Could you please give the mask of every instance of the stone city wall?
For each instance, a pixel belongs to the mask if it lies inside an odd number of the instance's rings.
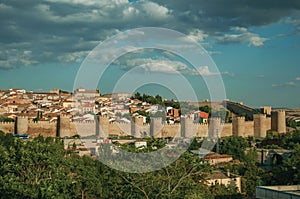
[[[66,116],[59,116],[57,122],[50,122],[46,121],[32,122],[26,117],[17,117],[15,123],[0,123],[0,129],[6,133],[28,134],[31,138],[39,135],[48,136],[60,136],[58,137],[72,136],[78,134],[82,136],[95,135],[102,137],[107,137],[113,135],[117,135],[121,136],[130,135],[137,137],[153,136],[154,137],[195,137],[219,136],[223,137],[233,135],[245,137],[252,136],[261,137],[265,137],[268,130],[278,131],[282,132],[286,129],[285,118],[285,113],[282,111],[277,111],[272,113],[272,118],[266,117],[266,114],[254,114],[254,121],[245,121],[245,117],[234,117],[232,123],[227,123],[223,124],[219,118],[210,118],[209,124],[194,123],[192,118],[188,117],[181,117],[181,124],[163,124],[161,118],[152,118],[150,124],[143,124],[142,117],[134,118],[131,123],[120,122],[110,123],[108,117],[98,116],[96,120],[92,121],[78,122],[72,122],[70,118]]]

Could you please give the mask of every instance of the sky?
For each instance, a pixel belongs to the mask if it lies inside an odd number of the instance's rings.
[[[135,49],[117,57],[110,64],[103,77],[99,77],[98,86],[103,94],[114,90],[114,86],[126,73],[132,75],[130,80],[121,84],[125,92],[132,82],[138,82],[147,76],[151,79],[166,79],[165,85],[161,85],[156,81],[153,86],[145,85],[135,85],[136,90],[162,95],[166,97],[177,97],[178,93],[189,96],[190,90],[178,78],[177,71],[191,84],[198,100],[210,99],[211,89],[216,93],[220,85],[210,86],[206,82],[217,82],[216,76],[221,77],[226,94],[225,98],[255,107],[270,105],[276,107],[300,107],[300,1],[296,0],[209,0],[128,0],[0,0],[0,89],[17,88],[38,91],[47,91],[52,88],[59,88],[70,91],[74,90],[74,83],[82,66],[87,65],[85,61],[92,58],[92,52],[108,40],[127,31],[138,28],[151,27],[164,28],[179,32],[198,44],[204,49],[211,62],[201,60],[195,67],[183,56],[186,46],[179,42],[182,53],[178,54],[162,49],[147,49],[141,50]],[[161,37],[159,41],[151,41],[167,44],[168,37]],[[168,86],[170,82],[178,88],[173,90]],[[136,31],[135,38],[139,38],[140,31]],[[131,48],[135,43],[131,41]],[[144,76],[140,75],[141,70]]]

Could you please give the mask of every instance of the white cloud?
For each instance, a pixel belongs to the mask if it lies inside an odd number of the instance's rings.
[[[128,60],[125,62],[125,66],[123,66],[123,69],[129,69],[134,67],[138,67],[147,72],[157,72],[175,74],[181,73],[186,74],[195,74],[196,72],[195,70],[190,68],[185,64],[179,61],[165,60],[161,59],[141,58],[137,58],[135,59]]]
[[[122,31],[138,27],[157,27],[170,28],[186,34],[192,39],[200,42],[202,46],[207,47],[212,50],[210,54],[217,53],[211,47],[216,43],[223,44],[242,43],[259,47],[264,46],[268,39],[256,33],[250,31],[247,27],[258,27],[276,22],[285,17],[290,17],[289,23],[295,26],[299,26],[299,16],[291,15],[289,11],[297,9],[296,3],[275,3],[266,9],[263,3],[250,6],[232,0],[221,2],[219,6],[215,6],[211,1],[197,0],[188,1],[150,0],[141,0],[133,2],[126,0],[48,0],[40,1],[28,0],[25,4],[20,1],[4,1],[0,3],[0,11],[1,15],[0,22],[2,24],[0,36],[0,51],[18,49],[20,52],[8,57],[6,61],[0,57],[0,68],[23,66],[21,64],[57,62],[58,58],[62,61],[79,60],[75,57],[83,51],[92,50],[95,46],[97,41],[103,41],[108,37],[115,34],[118,30]],[[194,46],[173,44],[172,48],[184,50]],[[27,50],[33,52],[25,58],[22,52]],[[24,47],[25,41],[31,44]],[[231,29],[227,27],[235,27]]]
[[[260,37],[259,35],[248,31],[248,29],[243,27],[236,27],[232,29],[234,31],[238,33],[234,34],[225,34],[222,36],[217,37],[218,42],[221,43],[225,44],[230,43],[248,43],[249,46],[261,47],[264,46],[265,41],[269,40],[268,38]]]
[[[233,76],[233,74],[228,72],[214,72],[210,71],[208,66],[200,66],[198,69],[199,74],[203,76],[211,76],[226,75]]]
[[[189,33],[188,36],[190,38],[198,42],[202,42],[203,40],[209,36],[209,35],[205,33],[201,30],[197,29],[195,29]]]
[[[198,69],[187,66],[184,62],[172,60],[162,59],[140,58],[136,58],[134,59],[129,59],[122,63],[117,61],[115,64],[119,65],[122,69],[127,70],[129,70],[135,67],[137,67],[143,71],[144,72],[149,72],[173,74],[195,75],[207,76],[228,75],[232,76],[232,74],[228,72],[211,72],[208,66],[200,66]]]
[[[22,66],[26,65],[25,66],[39,63],[36,59],[35,61],[32,55],[32,51],[28,50],[26,50],[8,49],[10,50],[0,51],[0,64],[1,68],[7,69],[17,65],[18,66],[22,65]]]
[[[83,51],[79,52],[67,53],[58,57],[58,59],[59,61],[68,63],[69,62],[74,62],[78,63],[83,61],[84,58],[88,55],[89,51]]]
[[[210,55],[217,55],[224,54],[220,51],[208,51],[206,52]]]
[[[168,18],[168,15],[172,12],[168,10],[169,9],[165,7],[149,1],[145,1],[145,2],[141,4],[141,10],[144,10],[147,14],[149,16],[156,18]]]
[[[6,5],[2,3],[0,3],[0,10],[4,10],[2,11],[7,10],[13,10],[13,7]]]
[[[48,2],[63,3],[78,5],[87,6],[87,10],[83,9],[79,12],[74,12],[67,15],[56,15],[49,10],[44,6],[38,6],[39,10],[42,9],[42,11],[48,11],[48,17],[52,19],[52,21],[57,22],[63,23],[74,22],[93,22],[103,24],[120,24],[119,27],[126,26],[126,23],[132,23],[138,19],[141,22],[145,22],[145,24],[151,19],[150,21],[157,21],[169,19],[171,11],[165,7],[153,2],[148,1],[144,1],[136,2],[134,5],[126,0],[62,0],[48,0]],[[89,6],[94,8],[89,8]]]
[[[46,1],[55,3],[59,3],[76,4],[88,6],[100,5],[103,6],[105,5],[110,6],[114,6],[116,4],[126,4],[129,2],[126,0],[46,0]]]
[[[298,87],[298,84],[294,83],[296,82],[289,81],[291,82],[287,82],[278,84],[272,84],[272,87]]]
[[[296,77],[296,80],[299,81],[300,81],[300,77]]]

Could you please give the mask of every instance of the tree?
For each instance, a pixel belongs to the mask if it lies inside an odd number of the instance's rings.
[[[231,136],[227,137],[221,138],[220,145],[220,153],[232,155],[234,159],[239,159],[237,160],[243,161],[245,158],[245,151],[246,149],[249,145],[246,139],[239,136]]]
[[[259,177],[262,172],[262,170],[257,167],[256,164],[257,152],[255,148],[251,149],[250,149],[245,156],[245,171],[242,182],[243,183],[242,186],[244,192],[246,192],[247,196],[251,196],[251,197],[255,194],[256,186],[260,185],[259,184]]]
[[[212,109],[212,108],[206,105],[206,106],[199,107],[199,110],[204,112],[209,113],[210,116]]]
[[[177,160],[172,164],[166,167],[156,171],[150,173],[132,174],[119,172],[118,174],[126,183],[130,185],[130,191],[125,192],[123,196],[125,198],[133,198],[131,197],[140,198],[193,198],[188,196],[194,196],[194,198],[200,197],[200,195],[209,195],[208,187],[204,186],[204,181],[206,174],[210,170],[210,166],[206,164],[201,164],[197,156],[188,152],[186,152]]]
[[[14,119],[5,117],[4,116],[0,116],[0,122],[14,122]]]
[[[300,182],[300,144],[296,144],[292,156],[284,160],[283,161],[282,165],[276,168],[274,168],[273,173],[274,177],[273,182],[275,184],[288,185],[292,185],[299,184]]]
[[[138,92],[134,94],[134,98],[140,100],[142,100],[141,94]]]

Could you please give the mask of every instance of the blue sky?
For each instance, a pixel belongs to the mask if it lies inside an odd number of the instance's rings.
[[[278,107],[300,107],[300,2],[296,0],[239,1],[233,0],[180,0],[174,1],[168,0],[138,1],[116,0],[45,0],[41,1],[29,0],[0,0],[0,89],[17,88],[24,88],[28,90],[46,91],[52,88],[59,88],[72,91],[76,75],[83,61],[94,48],[108,38],[127,30],[144,27],[159,27],[166,28],[181,32],[200,44],[208,51],[219,70],[219,74],[223,79],[226,91],[226,97],[234,101],[242,101],[246,104],[256,107],[267,105]],[[173,77],[167,70],[171,68],[177,70],[190,66],[185,60],[176,56],[166,56],[163,51],[145,51],[141,53],[133,53],[119,58],[99,84],[100,89],[104,92],[110,92],[118,76],[124,73],[133,67],[139,67],[163,76],[171,81]],[[183,74],[193,82],[197,96],[200,100],[209,98],[205,84],[194,75]],[[162,88],[148,86],[140,87],[141,91],[164,95],[169,98],[171,94]],[[203,65],[198,65],[198,70],[207,70],[201,74],[209,77],[214,72]]]

